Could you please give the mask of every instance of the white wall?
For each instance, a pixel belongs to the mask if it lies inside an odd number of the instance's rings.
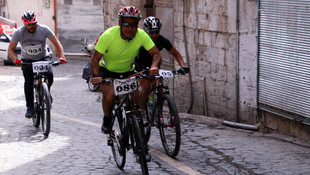
[[[38,17],[38,22],[44,24],[48,26],[54,31],[55,31],[55,27],[53,18],[54,16],[54,7],[53,0],[6,0],[5,2],[5,6],[1,8],[1,16],[3,16],[9,19],[16,21],[18,27],[22,25],[21,17],[24,12],[30,10],[35,11]]]

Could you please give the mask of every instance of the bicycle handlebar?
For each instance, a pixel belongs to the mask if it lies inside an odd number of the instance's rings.
[[[128,77],[128,78],[135,77],[137,79],[150,79],[163,77],[159,74],[151,74],[149,73],[149,69],[145,69],[147,70],[144,70],[140,72],[134,74]],[[103,79],[102,82],[98,82],[92,83],[95,85],[103,84],[108,85],[114,81],[116,79],[112,78],[107,78],[109,79]],[[180,69],[171,71],[173,75],[177,75],[179,74],[184,75],[189,72],[184,72],[181,67]]]
[[[54,66],[58,66],[59,64],[63,64],[59,61],[50,60],[49,62],[48,60],[49,64],[50,64]],[[34,62],[27,62],[21,61],[21,64],[24,65],[30,65]]]

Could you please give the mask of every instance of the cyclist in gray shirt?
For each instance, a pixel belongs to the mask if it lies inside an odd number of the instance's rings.
[[[50,59],[46,50],[46,38],[48,38],[54,45],[59,56],[59,62],[66,62],[66,59],[64,57],[64,51],[62,46],[59,41],[50,28],[44,25],[37,23],[37,17],[35,12],[31,11],[27,11],[22,15],[22,19],[24,26],[19,27],[13,34],[12,38],[9,45],[8,52],[9,56],[15,64],[20,64],[22,60],[24,62],[46,61]],[[33,107],[34,105],[33,98],[34,100],[33,87],[33,77],[34,79],[32,68],[30,65],[23,65],[22,69],[25,81],[24,89],[26,100],[27,111],[25,115],[28,118],[34,117],[34,111]],[[52,67],[50,66],[48,74],[48,83],[49,89],[53,82],[53,76]],[[22,48],[21,53],[21,60],[16,56],[15,51],[16,47],[18,43],[19,42]]]

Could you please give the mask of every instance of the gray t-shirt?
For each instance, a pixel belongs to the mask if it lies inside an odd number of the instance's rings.
[[[45,48],[46,48],[46,38],[50,38],[54,36],[54,34],[49,27],[41,24],[37,24],[37,27],[35,32],[33,33],[29,33],[26,28],[26,26],[22,26],[20,27],[13,33],[12,40],[13,41],[17,43],[19,42],[22,47],[21,54],[21,58],[23,59],[32,60],[34,61],[42,59],[47,56],[48,56],[48,54]]]

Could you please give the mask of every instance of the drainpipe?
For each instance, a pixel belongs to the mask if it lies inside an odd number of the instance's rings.
[[[239,118],[239,89],[240,91],[239,84],[239,6],[240,8],[239,0],[236,0],[236,61],[236,83],[236,121],[238,122],[223,121],[223,124],[226,125],[233,127],[250,130],[252,130],[256,131],[260,129],[258,125],[250,125],[238,123],[240,119]]]
[[[254,117],[256,117],[256,119],[259,114],[259,100],[258,102],[259,95],[258,97],[259,89],[258,83],[259,81],[259,41],[260,43],[259,39],[260,29],[259,31],[260,17],[260,10],[259,12],[260,6],[260,0],[258,0],[258,10],[257,17],[258,15],[257,20],[257,59],[256,57],[257,61],[257,66],[256,83],[256,112]],[[264,122],[264,121],[265,120],[261,121]]]
[[[56,0],[54,0],[54,20],[55,32],[55,36],[57,36],[57,23],[56,18],[57,20],[56,15]]]
[[[188,51],[187,42],[186,34],[185,21],[185,0],[183,0],[183,30],[184,40],[185,50],[187,63],[189,68],[190,68],[190,63]],[[189,71],[189,77],[191,97],[190,98],[190,105],[187,111],[187,113],[190,113],[191,110],[193,105],[193,95],[192,78],[191,71]]]
[[[239,9],[240,7],[239,0],[236,0],[236,121],[238,122],[240,121],[239,116],[239,89],[240,91],[239,82]]]

